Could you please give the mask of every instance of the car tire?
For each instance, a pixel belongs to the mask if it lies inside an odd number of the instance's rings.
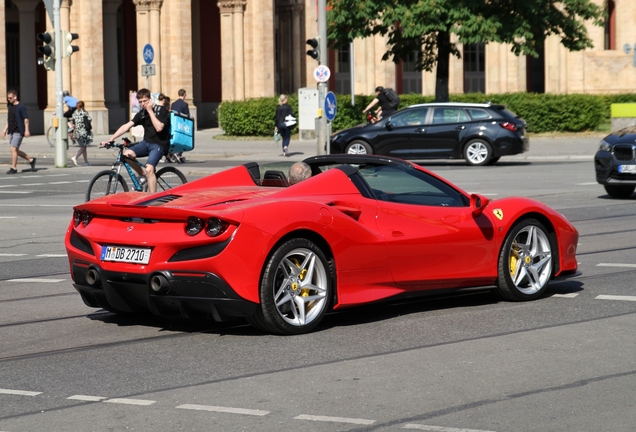
[[[319,324],[328,308],[331,296],[333,280],[332,265],[323,252],[315,243],[303,238],[297,238],[288,241],[277,247],[266,262],[260,285],[260,306],[254,315],[247,319],[257,329],[272,333],[288,335],[305,333],[311,331]]]
[[[630,197],[633,193],[636,188],[636,186],[624,185],[604,185],[605,190],[611,197],[616,198],[625,199]]]
[[[373,151],[370,145],[363,141],[357,140],[350,143],[345,149],[345,153],[350,154],[364,155],[365,154],[373,154]]]
[[[493,165],[497,163],[500,159],[500,157],[492,157],[489,162],[488,165]]]
[[[469,165],[478,166],[488,165],[493,157],[493,151],[491,145],[487,142],[483,140],[479,139],[475,139],[468,142],[464,149],[464,157]]]
[[[540,297],[546,291],[552,275],[554,265],[553,242],[550,235],[542,223],[535,219],[529,218],[521,221],[514,225],[507,235],[499,255],[498,274],[497,285],[499,289],[499,293],[504,299],[512,301],[520,301],[533,300]]]

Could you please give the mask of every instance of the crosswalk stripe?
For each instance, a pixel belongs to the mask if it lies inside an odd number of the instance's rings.
[[[599,295],[594,299],[607,300],[630,301],[636,301],[636,296],[630,296],[610,295]]]
[[[56,279],[34,278],[20,278],[18,279],[10,279],[6,281],[9,282],[20,282],[35,283],[55,283],[64,281],[66,279]]]
[[[24,391],[20,390],[4,389],[0,389],[0,394],[23,395],[21,396],[36,396],[40,394],[42,394],[42,392]]]
[[[201,405],[191,404],[186,404],[175,407],[178,409],[201,410],[206,411],[239,414],[259,416],[264,416],[270,413],[269,411],[249,409],[228,407],[212,406]]]
[[[346,423],[355,424],[370,425],[376,422],[374,420],[355,418],[336,417],[326,416],[303,415],[299,415],[293,419],[303,420],[307,420],[329,422]]]
[[[91,401],[95,401],[95,402],[107,399],[106,397],[93,396],[83,395],[75,395],[67,398],[67,399],[72,400]]]
[[[107,399],[102,402],[108,403],[125,404],[134,405],[138,405],[147,406],[155,403],[157,401],[149,400],[132,399],[126,398],[115,398],[111,399]]]

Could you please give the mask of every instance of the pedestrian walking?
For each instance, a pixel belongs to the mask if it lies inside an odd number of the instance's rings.
[[[282,93],[279,97],[279,105],[276,109],[276,113],[274,118],[275,124],[275,130],[282,136],[282,144],[283,156],[289,157],[289,153],[288,149],[290,141],[291,132],[290,128],[296,123],[291,106],[288,103],[288,96]]]
[[[8,108],[8,113],[7,124],[3,130],[3,137],[8,136],[12,157],[12,164],[7,174],[17,174],[18,155],[29,162],[32,171],[35,170],[36,158],[32,158],[19,149],[24,138],[30,137],[28,113],[25,106],[19,102],[16,90],[10,89],[7,94]]]
[[[70,158],[76,167],[78,164],[77,160],[82,154],[84,161],[84,165],[89,166],[90,164],[87,158],[87,146],[93,141],[92,126],[92,119],[85,109],[85,105],[83,101],[77,101],[76,108],[72,115],[72,119],[75,125],[75,137],[78,143],[79,148],[75,156]]]
[[[178,99],[174,102],[170,108],[168,106],[166,107],[172,110],[183,114],[190,115],[189,106],[187,102],[185,102],[186,93],[185,89],[180,89],[178,92]]]

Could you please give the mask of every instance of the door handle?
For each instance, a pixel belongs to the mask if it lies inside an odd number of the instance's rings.
[[[415,132],[420,133],[426,133],[426,129],[424,128],[420,128],[422,127],[418,128],[415,131]]]
[[[461,126],[457,126],[456,129],[457,130],[463,130],[467,127],[463,125],[459,125]]]

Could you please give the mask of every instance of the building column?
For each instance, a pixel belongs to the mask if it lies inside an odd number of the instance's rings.
[[[219,0],[218,5],[221,16],[221,34],[225,36],[222,40],[221,50],[223,83],[222,86],[222,100],[242,100],[245,96],[244,40],[243,23],[245,7],[248,0]]]
[[[40,0],[17,0],[13,2],[19,10],[19,30],[20,46],[19,50],[20,68],[20,89],[19,100],[27,108],[29,115],[30,130],[32,134],[38,134],[43,133],[43,127],[44,123],[41,110],[39,110],[37,95],[37,83],[35,54],[34,50],[36,46],[35,29],[35,9]]]
[[[133,0],[133,4],[136,6],[137,18],[137,45],[140,65],[147,64],[143,58],[143,47],[148,43],[152,45],[154,52],[154,58],[153,63],[157,74],[148,78],[150,92],[161,92],[161,8],[163,4],[163,0]],[[138,78],[138,83],[146,83],[146,77],[142,76],[140,67]]]
[[[104,93],[105,105],[109,113],[109,130],[114,130],[126,121],[126,108],[121,106],[123,101],[119,101],[118,57],[117,36],[117,10],[122,5],[122,0],[103,0],[103,41],[110,41],[104,44],[103,48],[104,68]]]
[[[301,58],[306,56],[304,52],[305,41],[308,39],[303,38],[302,18],[304,14],[304,6],[302,3],[298,3],[293,6],[292,13],[293,13],[292,24],[292,40],[293,52],[291,53],[292,59],[292,72],[293,86],[296,91],[303,86],[303,75]]]
[[[0,25],[0,65],[6,65],[6,38],[5,25]],[[6,67],[0,67],[0,97],[5,98],[7,89],[6,84],[7,80]],[[0,104],[0,128],[3,129],[6,124],[7,118],[6,114],[8,109],[5,104]],[[5,8],[3,4],[0,8],[0,23],[5,23]]]

